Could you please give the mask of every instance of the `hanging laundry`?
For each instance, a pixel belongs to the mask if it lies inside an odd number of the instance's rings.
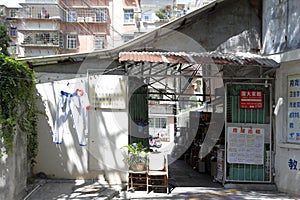
[[[53,142],[56,144],[61,144],[62,142],[63,135],[66,130],[65,126],[69,115],[72,117],[74,126],[78,137],[79,143],[82,146],[86,146],[86,135],[88,131],[88,123],[87,110],[89,110],[90,106],[88,98],[87,93],[82,90],[78,89],[73,93],[70,93],[62,91],[58,99],[57,104],[56,117],[55,128],[55,132],[53,136]]]

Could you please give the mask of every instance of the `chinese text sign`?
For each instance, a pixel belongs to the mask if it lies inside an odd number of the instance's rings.
[[[252,128],[232,127],[228,127],[228,144],[227,159],[228,163],[252,164],[263,164],[264,162],[264,129],[260,128]]]
[[[292,76],[288,76],[288,114],[287,134],[288,132],[287,141],[289,142],[296,143],[300,143],[300,75],[290,75]]]
[[[263,107],[263,91],[261,90],[240,90],[240,108],[251,109],[262,109]]]

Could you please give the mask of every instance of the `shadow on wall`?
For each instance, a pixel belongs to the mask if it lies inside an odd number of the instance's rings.
[[[70,114],[68,115],[68,119],[65,124],[65,130],[63,134],[63,140],[62,144],[54,144],[53,141],[54,126],[55,128],[57,98],[61,91],[70,91],[70,93],[76,91],[72,87],[70,84],[74,84],[76,82],[63,81],[59,82],[55,82],[39,84],[37,86],[38,91],[42,97],[42,101],[39,106],[40,108],[45,110],[46,116],[39,118],[38,128],[39,138],[39,145],[38,154],[36,160],[36,165],[34,168],[34,173],[42,172],[48,176],[48,178],[76,178],[84,175],[87,171],[86,161],[87,159],[87,153],[85,148],[80,146],[74,127],[73,121]]]
[[[123,156],[121,152],[121,147],[126,145],[128,140],[126,112],[114,112],[110,111],[100,112],[99,110],[91,109],[88,111],[89,117],[89,130],[87,146],[80,146],[74,125],[72,115],[68,115],[68,119],[65,125],[65,131],[63,134],[63,140],[61,144],[54,144],[52,137],[54,130],[56,108],[58,95],[61,90],[70,92],[75,90],[74,88],[85,88],[84,82],[79,79],[65,80],[52,83],[45,83],[37,85],[38,90],[42,97],[43,102],[40,102],[40,107],[46,111],[46,117],[40,117],[38,125],[39,139],[39,148],[34,171],[36,174],[41,172],[49,178],[62,179],[94,179],[107,180],[110,182],[119,182],[124,180],[124,172],[125,165],[123,162]],[[77,86],[72,86],[74,84]]]
[[[199,52],[222,51],[226,48],[227,52],[257,52],[261,47],[261,22],[259,10],[261,10],[260,5],[258,7],[254,7],[247,1],[232,0],[234,1],[226,1],[218,3],[217,5],[185,19],[181,23],[178,27],[173,30],[167,29],[169,28],[159,29],[156,33],[155,39],[146,45],[149,46],[160,49],[167,49],[171,51],[182,51]]]

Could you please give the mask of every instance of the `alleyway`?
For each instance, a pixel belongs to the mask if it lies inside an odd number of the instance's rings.
[[[38,200],[43,199],[48,200],[58,200],[77,199],[94,200],[115,199],[113,200],[129,199],[140,200],[138,199],[165,200],[165,199],[200,200],[208,199],[215,200],[237,200],[235,199],[244,200],[300,200],[300,196],[289,195],[275,191],[263,191],[263,186],[259,190],[247,190],[232,188],[225,188],[220,184],[213,181],[212,177],[206,174],[201,174],[194,170],[182,160],[177,160],[169,166],[170,177],[169,175],[170,194],[151,191],[148,195],[146,191],[137,191],[133,192],[125,190],[125,185],[112,187],[108,185],[104,185],[99,183],[88,183],[80,184],[75,181],[52,181],[45,180],[36,191],[25,200]]]
[[[169,166],[169,182],[170,186],[179,187],[205,187],[222,188],[222,184],[213,181],[213,177],[209,175],[204,173],[200,173],[192,169],[192,167],[187,164],[186,164],[184,160],[177,160]]]
[[[275,191],[264,191],[264,187],[262,187],[257,191],[237,189],[231,188],[231,189],[223,187],[220,183],[214,182],[212,177],[209,175],[200,173],[192,169],[192,167],[186,164],[184,160],[177,160],[169,166],[169,175],[170,194],[162,193],[157,193],[151,192],[148,194],[144,191],[137,191],[133,192],[121,191],[119,195],[114,198],[115,200],[128,199],[140,200],[141,199],[162,200],[166,199],[199,200],[209,199],[214,200],[237,200],[235,199],[244,200],[296,200],[300,200],[300,196],[289,195]]]

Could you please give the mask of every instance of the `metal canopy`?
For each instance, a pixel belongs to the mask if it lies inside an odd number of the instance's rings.
[[[215,91],[219,84],[217,83],[212,83],[211,79],[219,79],[219,81],[225,82],[234,80],[245,81],[252,81],[261,82],[272,79],[275,69],[279,67],[279,64],[273,60],[252,54],[223,54],[214,52],[208,53],[196,53],[174,52],[121,52],[119,55],[119,61],[121,65],[116,69],[123,70],[128,77],[132,76],[140,78],[150,89],[152,94],[158,94],[163,95],[168,98],[162,98],[158,100],[183,101],[204,101],[211,100],[211,98],[204,98],[208,96],[211,97],[216,95]],[[191,90],[198,86],[194,83],[201,78],[203,91],[195,92]],[[202,96],[201,100],[198,98],[191,100],[190,96]],[[214,82],[219,82],[215,80]]]

